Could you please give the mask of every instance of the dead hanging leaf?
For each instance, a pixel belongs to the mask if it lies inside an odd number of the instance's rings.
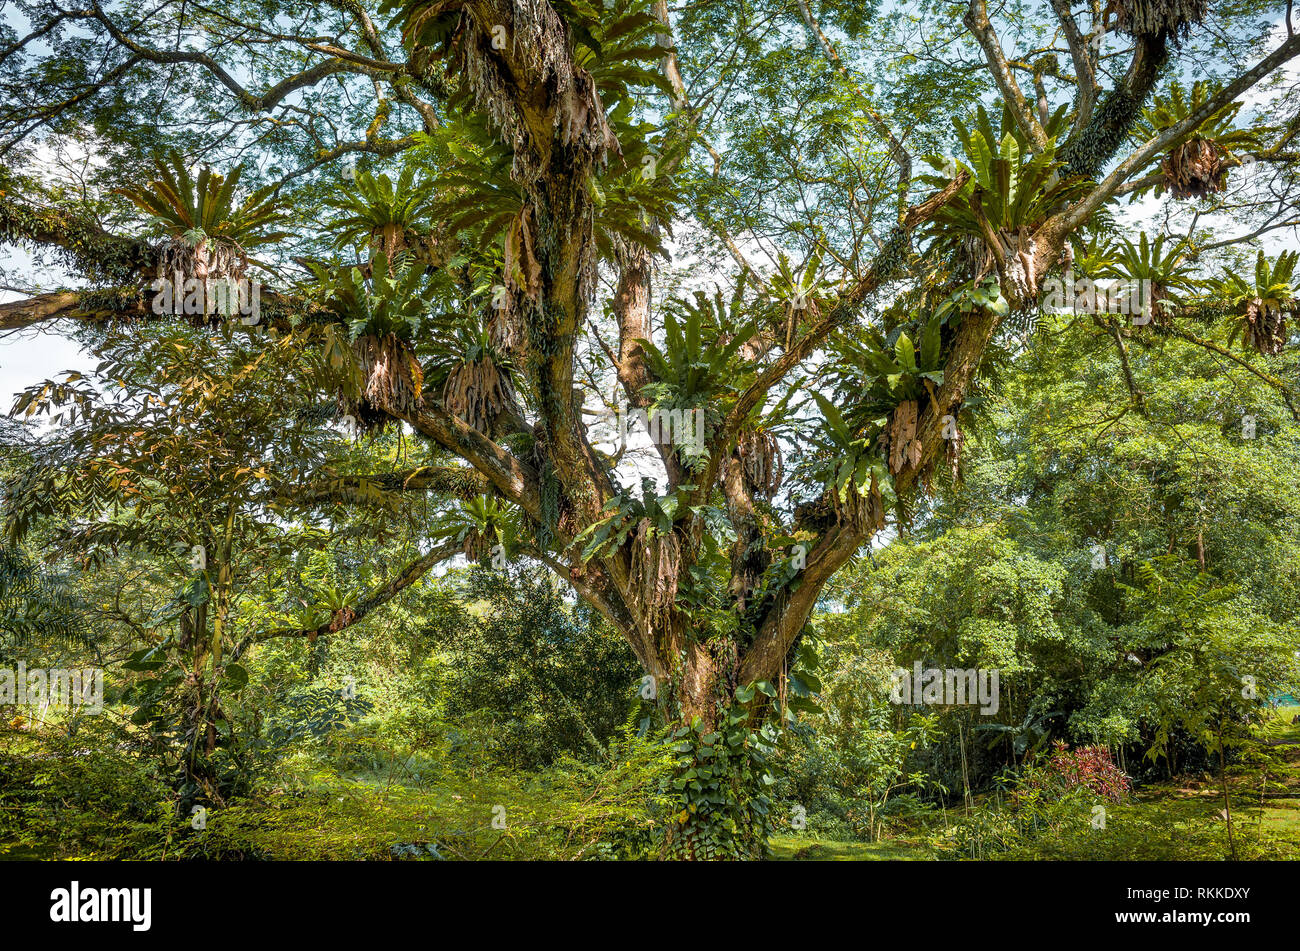
[[[568,145],[581,138],[586,129],[587,120],[591,110],[591,104],[579,79],[571,93],[564,101],[560,109],[561,135],[563,144]]]
[[[247,295],[244,282],[250,261],[242,248],[233,241],[205,237],[194,245],[179,237],[171,237],[158,248],[158,276],[170,282],[176,312],[184,312],[201,322],[230,316],[231,306],[238,307],[241,294]]]
[[[837,522],[848,524],[861,531],[873,533],[883,527],[885,520],[883,500],[874,468],[871,473],[868,491],[864,494],[855,482],[851,483],[843,498],[832,488],[828,488],[821,502],[832,511]]]
[[[395,223],[389,223],[375,229],[371,233],[371,252],[372,260],[379,253],[384,254],[388,264],[388,271],[391,276],[394,272],[398,255],[408,249],[408,236],[406,230],[402,225]]]
[[[498,369],[490,356],[484,356],[481,360],[457,365],[449,374],[443,388],[443,404],[448,411],[479,432],[489,434],[492,426],[497,418],[511,401],[510,379]]]
[[[737,442],[736,450],[742,466],[742,477],[751,493],[770,499],[779,488],[783,480],[783,459],[776,437],[767,430],[755,429],[743,433]]]
[[[571,87],[559,103],[556,119],[562,142],[566,146],[576,144],[584,146],[592,152],[592,157],[598,161],[603,160],[607,151],[621,151],[619,144],[610,127],[595,82],[587,71],[579,68],[575,71]]]
[[[950,471],[953,484],[958,485],[961,480],[961,474],[960,465],[964,439],[962,432],[958,429],[954,429],[952,437],[947,440],[946,453],[946,458]]]
[[[1287,340],[1286,313],[1276,302],[1256,298],[1246,302],[1245,314],[1244,342],[1255,349],[1262,355],[1271,356],[1281,352]]]
[[[681,568],[681,546],[679,537],[674,531],[662,536],[652,534],[649,519],[642,519],[629,541],[631,548],[630,576],[639,583],[638,598],[642,603],[647,620],[654,626],[661,624],[671,610],[677,598],[678,580]]]
[[[505,354],[515,355],[522,345],[523,337],[512,297],[502,289],[499,299],[495,295],[491,313],[488,318],[488,334],[493,347]]]
[[[363,398],[374,407],[406,413],[423,407],[423,373],[418,361],[406,344],[392,333],[381,337],[366,335],[358,338],[353,346],[362,381]]]
[[[344,607],[335,611],[330,623],[329,628],[329,632],[336,632],[346,627],[353,622],[356,617],[356,613],[350,607]]]
[[[523,290],[528,297],[535,300],[540,290],[542,269],[536,255],[536,239],[533,213],[531,207],[526,205],[513,220],[506,237],[504,251],[504,268],[508,283]]]
[[[1117,32],[1133,36],[1151,36],[1168,35],[1177,40],[1186,33],[1190,25],[1201,22],[1208,12],[1208,0],[1110,0],[1103,13],[1103,23],[1109,25],[1113,17],[1114,27]]]
[[[429,233],[412,235],[412,250],[419,261],[436,268],[444,268],[454,255],[461,243],[457,236],[449,233],[448,227],[445,222],[435,224]]]
[[[1201,198],[1223,190],[1226,184],[1227,167],[1223,149],[1214,142],[1196,135],[1175,147],[1164,159],[1161,168],[1166,188],[1178,199]]]
[[[471,564],[481,561],[485,548],[485,543],[481,535],[475,531],[470,531],[466,535],[461,544],[462,553]]]
[[[919,442],[914,449],[918,412],[917,403],[913,400],[906,400],[899,404],[893,412],[888,432],[890,473],[895,475],[903,471],[906,463],[916,464],[912,459],[919,461]]]

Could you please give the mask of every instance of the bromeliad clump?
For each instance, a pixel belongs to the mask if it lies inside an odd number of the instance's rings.
[[[1198,125],[1195,134],[1175,144],[1160,161],[1160,174],[1154,186],[1156,196],[1167,190],[1179,199],[1197,199],[1222,191],[1226,186],[1230,169],[1243,163],[1241,155],[1260,148],[1262,128],[1237,128],[1236,119],[1242,105],[1239,101],[1221,107]],[[1206,81],[1197,81],[1187,90],[1177,82],[1172,82],[1167,95],[1156,95],[1130,133],[1130,139],[1136,146],[1185,121],[1204,107],[1221,87]]]
[[[441,399],[445,409],[474,429],[486,435],[493,435],[499,418],[519,404],[512,380],[513,364],[494,342],[494,330],[491,316],[486,321],[475,315],[450,314],[439,319],[432,336],[433,355],[430,359],[430,379],[435,386],[441,381]]]
[[[1300,303],[1293,277],[1300,252],[1283,252],[1272,266],[1261,250],[1257,256],[1253,286],[1234,273],[1228,271],[1215,289],[1217,296],[1226,301],[1235,313],[1236,323],[1231,332],[1230,342],[1240,335],[1244,345],[1267,357],[1280,353],[1288,340],[1287,317],[1300,309]]]
[[[227,287],[244,282],[251,261],[249,250],[287,237],[286,233],[269,229],[285,220],[284,213],[268,187],[255,191],[238,207],[234,198],[244,168],[240,165],[226,177],[203,165],[193,179],[180,156],[172,152],[166,160],[158,159],[153,163],[157,177],[142,188],[122,188],[116,191],[153,216],[153,224],[162,231],[164,240],[158,247],[157,276],[179,284],[171,293],[189,295],[191,281],[203,288],[204,314],[212,312],[215,299],[210,289],[215,282],[225,282]]]
[[[953,200],[939,210],[924,229],[936,249],[958,269],[956,277],[978,282],[995,271],[1012,310],[1035,306],[1039,297],[1036,258],[1042,252],[1035,235],[1058,208],[1083,194],[1087,184],[1079,178],[1063,177],[1055,146],[1056,137],[1065,131],[1065,109],[1060,109],[1044,123],[1049,147],[1039,150],[1029,142],[1005,108],[999,130],[995,130],[984,107],[978,107],[973,128],[956,119],[952,120],[964,153],[964,165],[971,175]],[[952,159],[929,158],[942,174],[921,176],[925,182],[939,188],[947,187]]]
[[[417,179],[414,165],[406,165],[395,183],[386,173],[375,176],[364,170],[357,172],[354,186],[328,203],[339,215],[331,224],[336,236],[333,247],[341,249],[350,244],[364,244],[371,259],[383,254],[391,270],[402,255],[409,254],[427,264],[445,263],[444,243],[432,227],[434,200],[432,181]]]
[[[504,557],[513,555],[519,528],[517,516],[509,505],[503,504],[497,497],[480,495],[473,498],[461,501],[441,517],[435,526],[434,535],[457,544],[463,555],[472,563],[479,563],[499,556]]]
[[[339,396],[341,410],[357,419],[365,428],[381,425],[386,415],[407,415],[424,407],[424,374],[410,342],[427,314],[430,289],[419,266],[390,267],[386,256],[381,252],[374,257],[368,278],[356,267],[333,271],[317,266],[312,267],[324,297],[323,310],[349,327],[355,371],[349,384],[341,388]]]
[[[1198,199],[1222,191],[1226,184],[1228,167],[1224,150],[1215,141],[1195,135],[1171,150],[1162,163],[1161,168],[1166,188],[1178,199]]]

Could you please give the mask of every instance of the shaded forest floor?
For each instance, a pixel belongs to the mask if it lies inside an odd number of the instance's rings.
[[[24,833],[0,837],[0,859],[75,858],[179,858],[186,854],[187,844],[205,843],[198,855],[232,859],[560,859],[626,857],[648,833],[643,819],[624,807],[641,780],[630,773],[585,802],[560,774],[539,776],[520,786],[512,777],[482,776],[470,787],[454,787],[407,772],[288,770],[260,794],[213,812],[206,830],[193,838],[176,824],[141,815],[132,823],[119,824],[100,807],[100,824],[69,822],[78,796],[61,793],[58,814],[42,829],[28,824]],[[1204,775],[1143,784],[1121,805],[1107,806],[1107,832],[1089,832],[1086,809],[1048,816],[1048,834],[1008,835],[1015,818],[997,794],[975,795],[970,811],[959,808],[896,824],[880,842],[837,841],[811,815],[805,831],[778,829],[771,839],[773,859],[803,861],[873,861],[966,858],[1065,860],[1084,858],[1222,858],[1227,856],[1222,791],[1216,776]],[[1250,762],[1229,770],[1234,823],[1244,857],[1300,859],[1300,724],[1290,723],[1300,707],[1283,708],[1257,735],[1275,763],[1265,772]],[[99,803],[107,807],[134,788],[123,784]],[[67,777],[69,794],[91,779],[91,772],[79,780]],[[626,841],[610,845],[611,828]],[[488,821],[500,811],[503,829]],[[26,808],[11,800],[6,810]],[[80,759],[63,759],[71,767]]]
[[[1239,832],[1260,833],[1280,841],[1280,854],[1272,857],[1300,859],[1300,725],[1291,722],[1300,712],[1300,706],[1284,706],[1256,735],[1268,747],[1280,747],[1281,767],[1262,776],[1259,770],[1231,769],[1228,782],[1234,817]],[[1184,776],[1165,781],[1145,784],[1134,790],[1126,806],[1116,811],[1112,821],[1124,824],[1129,820],[1160,816],[1174,832],[1223,825],[1223,793],[1216,776]],[[846,861],[929,860],[940,856],[939,846],[947,829],[899,829],[896,835],[876,842],[844,842],[817,836],[814,830],[775,836],[771,840],[774,860]],[[992,796],[983,794],[973,797],[976,811],[995,808]],[[1065,858],[1046,849],[1041,858]],[[1172,859],[1181,857],[1176,853],[1166,856]],[[1027,858],[1023,853],[1008,857]]]

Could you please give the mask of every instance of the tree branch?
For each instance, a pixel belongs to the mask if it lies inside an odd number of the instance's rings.
[[[246,636],[237,646],[232,655],[232,661],[238,658],[253,643],[280,637],[305,637],[313,641],[319,636],[337,632],[359,623],[375,610],[388,602],[419,579],[435,565],[452,557],[460,552],[460,546],[453,542],[447,542],[433,548],[429,553],[412,562],[400,573],[378,588],[373,589],[362,597],[354,608],[344,607],[333,610],[329,620],[312,629],[283,629]]]
[[[1039,152],[1047,148],[1047,134],[1034,115],[1009,66],[997,36],[989,19],[985,0],[971,0],[963,21],[972,33],[984,51],[991,72],[1017,125]]]

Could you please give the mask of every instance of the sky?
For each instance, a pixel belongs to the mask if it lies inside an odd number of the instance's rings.
[[[7,413],[12,406],[14,394],[65,370],[78,370],[85,372],[93,368],[94,362],[79,346],[51,325],[22,331],[0,334],[0,413]],[[0,244],[0,267],[10,275],[32,273],[31,255],[11,245]],[[43,286],[58,286],[60,275],[42,270]],[[21,299],[27,295],[0,289],[0,303]]]

